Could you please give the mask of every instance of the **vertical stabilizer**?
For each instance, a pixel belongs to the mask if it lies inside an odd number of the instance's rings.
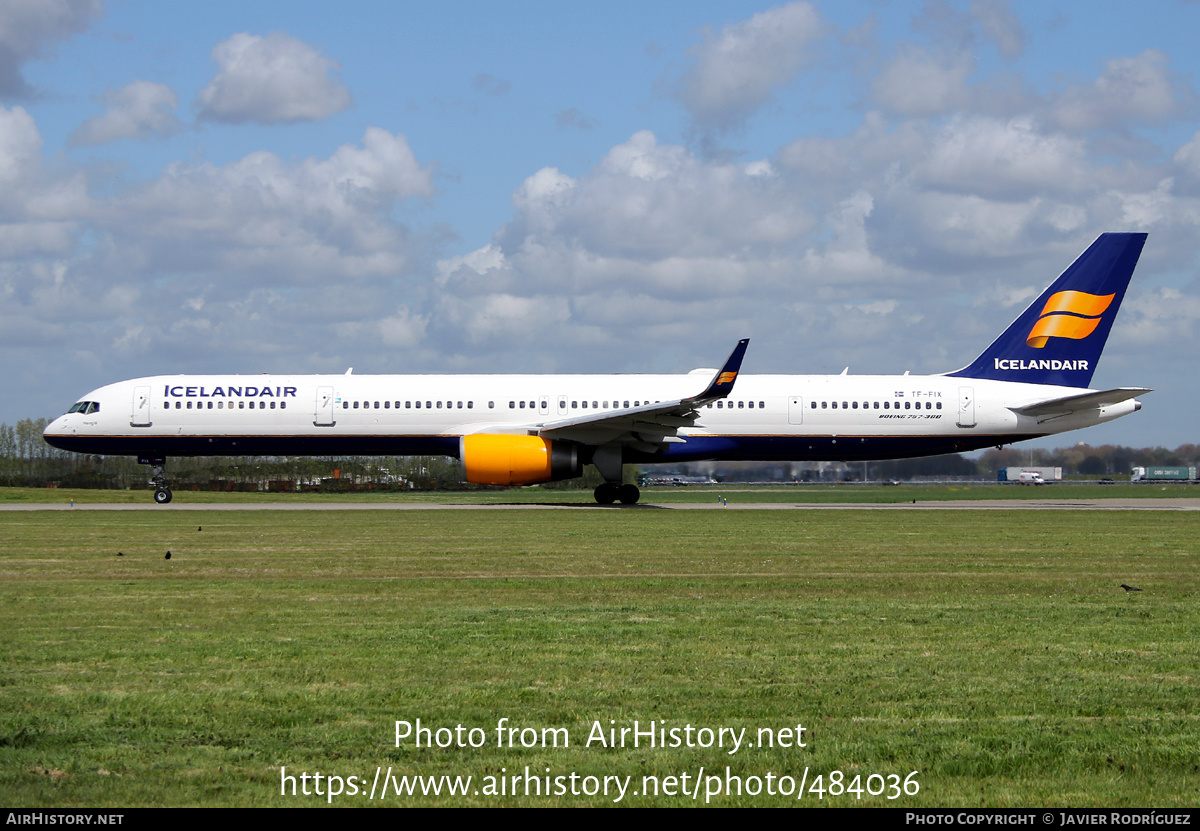
[[[1079,387],[1088,387],[1146,239],[1146,233],[1104,233],[973,362],[949,376]]]

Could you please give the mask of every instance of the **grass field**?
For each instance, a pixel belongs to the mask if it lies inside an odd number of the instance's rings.
[[[695,805],[690,795],[644,795],[644,776],[725,776],[805,778],[803,804],[929,806],[1197,806],[1200,802],[1200,630],[1199,513],[1159,512],[664,511],[651,509],[566,512],[20,512],[0,515],[0,790],[9,806],[325,805],[326,797],[281,796],[281,772],[361,777],[365,793],[376,774],[473,776],[467,797],[389,795],[385,804],[612,804],[614,795],[494,796],[484,792],[487,776],[581,777],[629,777],[625,805]],[[593,727],[631,727],[633,722],[740,730],[754,747],[609,748],[584,745]],[[396,719],[428,726],[482,728],[485,747],[395,748]],[[495,727],[503,717],[515,728],[566,728],[571,747],[497,748]],[[874,774],[919,783],[919,792],[894,799],[828,792],[833,770],[847,787]],[[757,747],[758,728],[793,728],[802,723],[806,748]],[[715,795],[713,805],[794,805],[796,796],[771,795]],[[336,798],[333,804],[373,805],[361,792]]]

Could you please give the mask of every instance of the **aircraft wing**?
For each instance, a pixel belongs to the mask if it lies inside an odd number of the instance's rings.
[[[676,435],[679,428],[692,426],[699,417],[699,407],[730,395],[748,345],[749,339],[742,339],[706,387],[694,396],[639,406],[544,422],[537,429],[538,435],[548,438],[571,440],[587,444],[598,445],[616,441],[652,452],[662,444],[686,441]]]
[[[1020,407],[1009,408],[1017,414],[1038,417],[1050,415],[1064,415],[1079,411],[1090,410],[1113,405],[1152,391],[1148,388],[1123,387],[1099,392],[1088,392],[1073,396],[1069,396]]]

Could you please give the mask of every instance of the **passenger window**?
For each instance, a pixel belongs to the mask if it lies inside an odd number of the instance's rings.
[[[473,401],[468,401],[467,404],[467,408],[469,409],[473,409]]]
[[[245,402],[243,401],[239,401],[238,404],[238,409],[244,409],[245,407]]]
[[[939,402],[937,402],[936,408],[937,410],[941,410],[942,408],[942,404],[939,400]]]
[[[744,402],[742,401],[738,401],[738,408],[741,409],[743,408]]]
[[[761,401],[759,403],[759,408],[761,409],[765,408],[765,402]]]
[[[858,409],[858,403],[856,400],[854,403],[853,401],[852,409]]]

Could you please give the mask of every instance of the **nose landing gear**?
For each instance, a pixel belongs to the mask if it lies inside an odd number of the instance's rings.
[[[152,465],[152,476],[147,482],[155,487],[154,500],[157,504],[166,504],[172,501],[173,496],[164,473],[166,458],[159,456],[138,456],[139,464]]]

